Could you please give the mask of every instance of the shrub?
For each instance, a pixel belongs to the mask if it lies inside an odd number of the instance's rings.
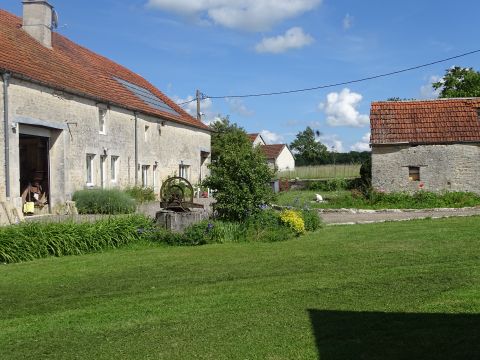
[[[259,147],[253,147],[245,131],[235,125],[232,125],[225,119],[213,125],[215,131],[212,135],[212,162],[209,166],[210,170],[210,176],[206,178],[202,185],[215,190],[214,196],[216,201],[214,208],[220,219],[228,221],[242,221],[261,211],[261,206],[269,203],[274,198],[274,194],[269,183],[274,176],[273,171],[269,168],[265,156]]]
[[[114,217],[93,223],[76,223],[72,222],[54,223],[48,223],[26,222],[19,225],[14,225],[0,228],[0,262],[10,263],[30,260],[52,256],[79,255],[111,248],[117,248],[127,244],[147,239],[147,235],[153,228],[153,222],[144,216],[136,215]]]
[[[129,187],[124,190],[124,192],[134,199],[139,203],[143,203],[156,200],[156,198],[154,190],[152,187],[147,187],[136,186],[132,187]]]
[[[305,230],[311,232],[309,231],[314,231],[318,230],[321,226],[322,224],[321,220],[317,211],[315,210],[304,209],[301,214],[304,222]]]
[[[328,180],[323,180],[308,182],[306,186],[308,190],[323,191],[333,191],[344,190],[348,188],[348,186],[349,182],[345,179],[332,179]]]
[[[299,235],[305,233],[305,224],[302,218],[298,212],[293,210],[285,210],[280,214],[280,218],[283,223],[295,232],[296,235]]]
[[[136,208],[135,201],[130,196],[123,192],[115,189],[91,189],[87,190],[83,190],[75,192],[72,199],[76,202],[76,206],[80,214],[129,214],[135,212]]]

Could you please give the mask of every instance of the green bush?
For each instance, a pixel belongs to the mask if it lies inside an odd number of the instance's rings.
[[[304,221],[305,229],[308,232],[314,231],[318,230],[321,226],[322,224],[318,211],[314,210],[303,209],[301,213],[302,217]]]
[[[79,255],[111,248],[117,248],[127,244],[147,239],[146,235],[153,230],[153,222],[144,216],[136,215],[127,216],[113,217],[93,223],[76,223],[72,222],[54,223],[27,222],[20,224],[0,228],[0,262],[11,263],[53,256]]]
[[[91,189],[87,190],[83,190],[75,192],[72,199],[76,202],[76,206],[80,214],[129,214],[135,212],[136,206],[134,199],[132,198],[124,192],[114,189]]]
[[[233,222],[218,220],[203,221],[187,228],[182,234],[161,230],[152,235],[154,241],[161,242],[169,245],[186,246],[234,242],[269,242],[284,241],[292,238],[296,235],[291,229],[281,223],[280,216],[277,212],[270,210],[264,210],[259,213],[242,222]]]
[[[245,131],[235,125],[231,125],[226,119],[213,125],[212,142],[212,162],[209,166],[210,174],[203,182],[202,186],[214,189],[215,204],[214,208],[219,218],[228,221],[243,221],[261,211],[261,206],[270,203],[275,196],[269,183],[274,177],[273,171],[269,168],[265,156],[259,147],[253,147]]]
[[[124,192],[134,199],[139,203],[143,203],[153,201],[157,200],[156,199],[155,193],[153,188],[151,187],[147,187],[136,186],[132,187],[129,187],[124,190]]]

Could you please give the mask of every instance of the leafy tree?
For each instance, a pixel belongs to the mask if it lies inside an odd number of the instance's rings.
[[[308,127],[303,131],[298,133],[294,141],[290,145],[290,147],[294,153],[297,165],[312,165],[322,163],[327,157],[327,147],[316,140],[316,134],[312,128]]]
[[[432,84],[433,88],[436,90],[441,89],[439,98],[468,97],[480,97],[480,72],[475,71],[473,68],[463,68],[459,66],[448,69],[441,80]]]
[[[233,221],[241,221],[261,211],[261,207],[273,200],[274,195],[269,183],[275,174],[269,167],[265,157],[259,147],[253,147],[245,131],[225,118],[211,127],[217,132],[212,134],[212,162],[210,166],[211,173],[202,184],[215,190],[215,209],[221,219]]]

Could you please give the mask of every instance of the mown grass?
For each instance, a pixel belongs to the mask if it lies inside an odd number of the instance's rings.
[[[374,194],[369,198],[364,198],[358,191],[357,196],[353,196],[351,191],[332,191],[328,192],[315,190],[290,190],[292,191],[282,192],[278,194],[276,201],[278,205],[300,208],[306,207],[331,209],[345,208],[368,209],[414,209],[437,208],[455,208],[480,206],[480,196],[472,193],[454,192],[442,194],[436,194],[428,192],[420,192],[412,196],[405,193],[382,194],[380,193]],[[316,194],[321,194],[325,201],[320,203],[315,202]]]
[[[356,178],[360,176],[360,164],[341,164],[337,165],[325,165],[311,166],[295,167],[295,170],[291,171],[283,171],[278,173],[277,176],[279,178],[284,178],[293,179],[297,178],[302,179],[335,179]]]
[[[480,353],[480,248],[479,243],[480,217],[350,226],[329,227],[301,238],[285,242],[210,245],[192,248],[162,247],[152,244],[134,244],[131,248],[83,256],[44,259],[27,263],[0,266],[0,345],[3,359],[349,359],[476,359]]]

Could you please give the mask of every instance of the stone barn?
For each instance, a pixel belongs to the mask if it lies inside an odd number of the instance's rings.
[[[423,190],[436,192],[449,191],[467,191],[480,193],[480,98],[457,98],[420,101],[389,101],[372,103],[371,110],[372,186],[378,190],[388,192],[412,192]]]
[[[157,194],[163,181],[169,176],[180,175],[196,183],[205,177],[210,159],[210,129],[187,113],[148,81],[126,68],[77,44],[52,30],[55,18],[52,5],[48,1],[30,0],[23,2],[23,19],[0,9],[0,111],[3,116],[0,126],[0,154],[2,165],[0,169],[0,222],[6,222],[1,216],[11,218],[11,213],[21,213],[23,203],[28,199],[30,190],[39,191],[35,212],[59,212],[76,190],[87,188],[123,188],[136,185],[153,188]]]

